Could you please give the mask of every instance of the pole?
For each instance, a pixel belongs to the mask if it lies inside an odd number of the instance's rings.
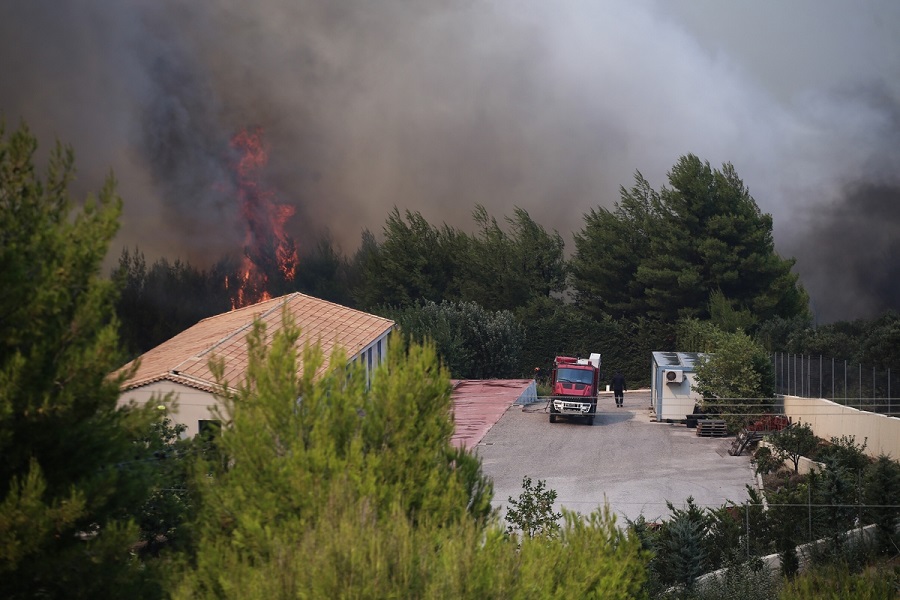
[[[749,516],[749,511],[750,507],[749,501],[745,503],[745,514],[746,536],[746,547],[747,557],[749,561],[750,555],[750,539]]]
[[[823,373],[822,360],[822,356],[820,353],[819,362],[819,393],[819,398],[823,398],[822,385]]]
[[[807,397],[812,397],[811,390],[811,355],[808,355],[807,360]]]
[[[809,534],[808,541],[812,541],[812,521],[811,498],[811,485],[807,485],[808,493],[808,522]]]
[[[800,368],[799,373],[799,396],[804,396],[805,374],[804,355],[802,354],[800,355],[799,364]]]

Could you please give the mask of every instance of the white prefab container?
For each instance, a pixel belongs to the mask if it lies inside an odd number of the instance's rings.
[[[692,352],[652,352],[651,379],[651,408],[657,421],[672,420],[682,420],[692,413],[701,396],[692,389],[695,379],[695,365],[703,354]]]

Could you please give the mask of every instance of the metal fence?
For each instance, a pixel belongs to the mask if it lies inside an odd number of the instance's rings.
[[[773,358],[777,394],[811,398],[824,398],[850,407],[891,416],[900,416],[900,398],[893,398],[891,394],[900,393],[900,373],[890,369],[880,370],[857,363],[820,356],[782,353],[774,353]]]

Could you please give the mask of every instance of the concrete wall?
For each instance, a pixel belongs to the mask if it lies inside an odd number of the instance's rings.
[[[809,424],[816,436],[829,441],[832,437],[853,436],[857,444],[867,443],[866,452],[869,456],[876,457],[881,454],[885,454],[896,460],[900,459],[900,419],[859,410],[824,399],[804,398],[793,396],[783,396],[783,412],[794,422],[802,421]]]
[[[825,464],[810,459],[806,457],[802,456],[799,459],[797,467],[797,473],[800,475],[805,475],[814,471],[819,472],[825,469]],[[783,468],[793,471],[794,467],[792,460],[786,458],[783,464]],[[759,443],[759,447],[767,447],[774,452],[774,447],[768,442],[764,440]],[[758,488],[762,491],[763,487],[761,480],[760,480]]]
[[[174,403],[166,405],[168,414],[173,421],[188,426],[184,436],[192,437],[198,433],[199,421],[214,419],[209,409],[217,404],[212,394],[169,381],[159,381],[145,386],[124,392],[120,398],[118,405],[127,405],[130,400],[141,406],[152,400],[158,404],[170,391],[174,396]]]

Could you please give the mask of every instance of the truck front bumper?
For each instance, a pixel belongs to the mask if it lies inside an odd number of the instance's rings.
[[[553,399],[551,402],[551,412],[563,415],[578,415],[582,416],[590,414],[594,405],[592,403],[557,399]]]

